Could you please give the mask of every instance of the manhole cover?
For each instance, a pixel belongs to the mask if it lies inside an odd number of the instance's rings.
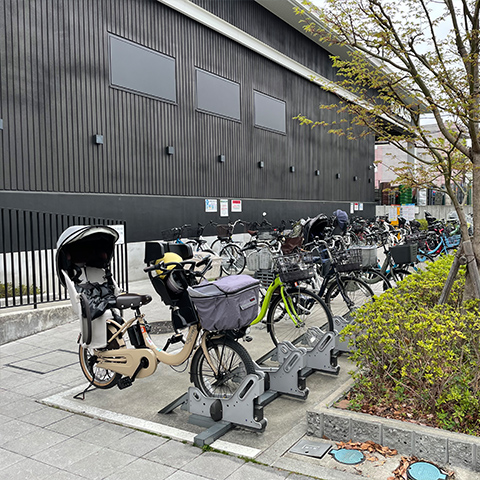
[[[339,463],[351,465],[359,464],[365,460],[365,456],[361,451],[352,449],[347,449],[343,448],[341,449],[331,450],[330,453]]]
[[[415,462],[408,467],[407,471],[407,475],[408,479],[413,480],[443,480],[447,478],[447,474],[442,474],[440,470],[434,465],[430,463],[426,462]]]
[[[327,443],[314,442],[314,441],[306,439],[302,439],[295,445],[290,449],[290,452],[298,454],[310,456],[318,458],[322,458],[332,447],[332,445]]]

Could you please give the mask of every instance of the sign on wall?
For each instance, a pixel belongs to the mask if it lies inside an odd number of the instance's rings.
[[[217,199],[205,199],[205,212],[217,212]]]
[[[231,211],[234,212],[242,212],[242,201],[240,200],[232,200],[231,203]]]
[[[223,217],[228,217],[228,199],[220,199],[220,216]]]

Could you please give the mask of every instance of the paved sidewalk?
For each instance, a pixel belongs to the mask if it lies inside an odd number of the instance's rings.
[[[85,380],[78,365],[75,341],[79,326],[74,322],[0,346],[0,477],[11,480],[22,479],[70,480],[83,478],[116,480],[136,478],[148,478],[176,480],[202,479],[229,480],[281,479],[300,480],[308,477],[256,464],[233,456],[204,450],[192,445],[44,405],[38,402],[45,398],[84,384]]]
[[[399,455],[385,462],[366,462],[361,468],[341,466],[327,454],[322,460],[292,453],[289,449],[303,436],[313,443],[321,440],[305,436],[306,428],[305,412],[310,402],[319,402],[345,381],[349,368],[348,361],[342,357],[341,373],[338,378],[318,373],[308,378],[307,385],[311,390],[308,402],[280,398],[268,407],[269,423],[265,432],[260,434],[234,429],[212,445],[216,449],[229,454],[203,450],[191,444],[196,428],[187,424],[182,412],[177,412],[170,419],[156,417],[158,407],[164,406],[168,397],[188,388],[188,377],[166,369],[138,382],[128,389],[94,390],[84,402],[73,400],[73,395],[82,391],[86,383],[78,363],[77,345],[78,321],[73,322],[0,346],[0,478],[41,480],[98,479],[118,480],[150,478],[176,480],[204,479],[219,480],[272,480],[279,479],[300,480],[310,478],[329,480],[357,480],[361,478],[386,480],[399,463]],[[144,308],[150,322],[168,321],[168,310],[155,301]],[[255,332],[254,341],[248,345],[252,355],[270,343],[262,337],[263,332]],[[477,473],[456,470],[457,480],[477,479]],[[129,290],[149,294],[148,283],[138,282]]]

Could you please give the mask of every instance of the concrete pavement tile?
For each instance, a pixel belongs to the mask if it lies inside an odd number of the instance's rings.
[[[175,472],[175,469],[173,468],[140,458],[124,467],[105,479],[106,480],[130,480],[133,478],[143,479],[150,478],[157,480],[164,480]]]
[[[209,477],[204,477],[197,474],[192,474],[188,472],[185,472],[181,470],[178,470],[173,474],[165,479],[168,480],[200,480],[208,478]],[[267,480],[269,479],[264,479]]]
[[[17,369],[40,374],[50,373],[58,368],[51,365],[41,363],[35,360],[35,358],[27,358],[29,359],[24,359],[11,365],[12,367]]]
[[[58,421],[47,426],[46,428],[63,434],[71,436],[75,436],[98,425],[103,422],[100,420],[95,419],[80,415],[74,415]]]
[[[40,345],[36,346],[27,344],[19,340],[2,345],[0,345],[0,357],[12,355],[25,359],[48,351],[48,348],[41,347]]]
[[[32,424],[26,423],[16,419],[12,419],[7,422],[0,424],[0,445],[3,445],[8,442],[12,440],[21,438],[21,437],[39,429],[39,428]]]
[[[32,456],[32,458],[42,462],[59,468],[65,470],[67,467],[80,461],[84,458],[94,454],[99,451],[101,447],[85,442],[83,442],[74,438],[70,438],[61,443],[40,452]]]
[[[171,440],[145,455],[146,459],[150,460],[177,468],[181,468],[200,455],[203,451],[198,448],[188,444],[184,444],[176,441]]]
[[[56,391],[58,392],[65,388],[53,382],[43,378],[43,374],[41,379],[27,383],[21,384],[11,388],[11,391],[30,397],[36,398],[49,396],[48,392]]]
[[[78,475],[87,477],[90,480],[102,479],[109,476],[113,476],[117,472],[137,459],[134,456],[119,452],[106,448],[102,448],[96,452],[83,458],[83,459],[67,466],[65,470]]]
[[[24,459],[25,457],[16,453],[0,448],[0,472],[1,474],[1,470],[6,468]]]
[[[131,429],[118,425],[113,424],[106,422],[101,422],[101,423],[88,430],[82,432],[76,435],[77,439],[91,443],[103,447],[109,447],[122,439],[131,433]]]
[[[214,452],[206,452],[182,467],[182,470],[192,473],[197,473],[213,480],[223,480],[229,477],[234,472],[244,465],[244,460]]]
[[[78,355],[77,351],[70,351],[63,349],[56,349],[58,350],[51,351],[35,357],[35,360],[42,363],[54,366],[58,368],[67,366],[75,364],[78,362]]]
[[[25,396],[23,399],[16,402],[10,403],[3,405],[1,413],[6,416],[13,418],[17,418],[30,413],[34,412],[43,408],[44,406]]]
[[[30,479],[41,480],[49,478],[53,475],[58,472],[58,469],[49,465],[27,458],[26,458],[0,471],[2,478],[10,480],[21,480]]]
[[[72,416],[73,414],[59,409],[46,406],[46,407],[31,413],[22,417],[22,421],[33,424],[38,426],[43,427],[47,426],[58,421]]]
[[[133,432],[108,447],[121,452],[132,454],[141,457],[168,441],[166,438],[161,437],[143,432],[137,431],[133,431]]]
[[[25,400],[25,396],[22,395],[3,388],[1,388],[0,391],[0,407],[2,407],[2,415],[3,413],[3,405],[8,405],[6,404],[14,403],[20,401]]]
[[[58,384],[67,386],[74,382],[74,386],[87,381],[79,365],[78,358],[74,365],[65,367],[45,374],[42,376],[46,379]]]
[[[23,436],[20,438],[13,440],[2,445],[3,448],[22,455],[30,457],[48,448],[68,439],[68,437],[64,435],[38,427],[33,431],[28,434]]]
[[[290,473],[261,465],[256,465],[249,463],[245,463],[242,467],[233,472],[229,477],[228,475],[228,480],[263,480],[268,478],[268,480],[281,480],[287,478]]]
[[[82,477],[63,470],[59,470],[59,471],[48,478],[48,480],[85,480],[85,477]]]

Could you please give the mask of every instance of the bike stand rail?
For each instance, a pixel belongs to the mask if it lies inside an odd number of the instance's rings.
[[[335,375],[338,375],[340,368],[337,364],[337,354],[338,334],[334,331],[323,332],[319,327],[310,327],[306,333],[310,346],[307,350],[306,357],[306,366],[302,374],[303,376],[307,376],[316,371],[318,371]]]
[[[236,426],[252,429],[256,431],[264,431],[268,422],[263,413],[263,405],[259,404],[258,399],[265,391],[265,373],[259,372],[246,376],[243,380],[234,394],[228,398],[206,397],[197,387],[189,387],[188,392],[183,395],[158,412],[163,414],[170,413],[179,406],[190,414],[188,422],[199,426],[207,429],[194,437],[194,444],[201,447],[212,443],[228,431]]]
[[[267,381],[266,390],[259,399],[260,405],[266,405],[282,394],[289,395],[297,398],[306,399],[310,391],[306,386],[306,378],[300,373],[306,367],[305,360],[306,349],[296,347],[291,343],[286,341],[280,343],[276,348],[273,356],[279,363],[279,367],[268,367],[259,365],[255,362],[255,368],[257,372],[263,372],[266,376]]]

